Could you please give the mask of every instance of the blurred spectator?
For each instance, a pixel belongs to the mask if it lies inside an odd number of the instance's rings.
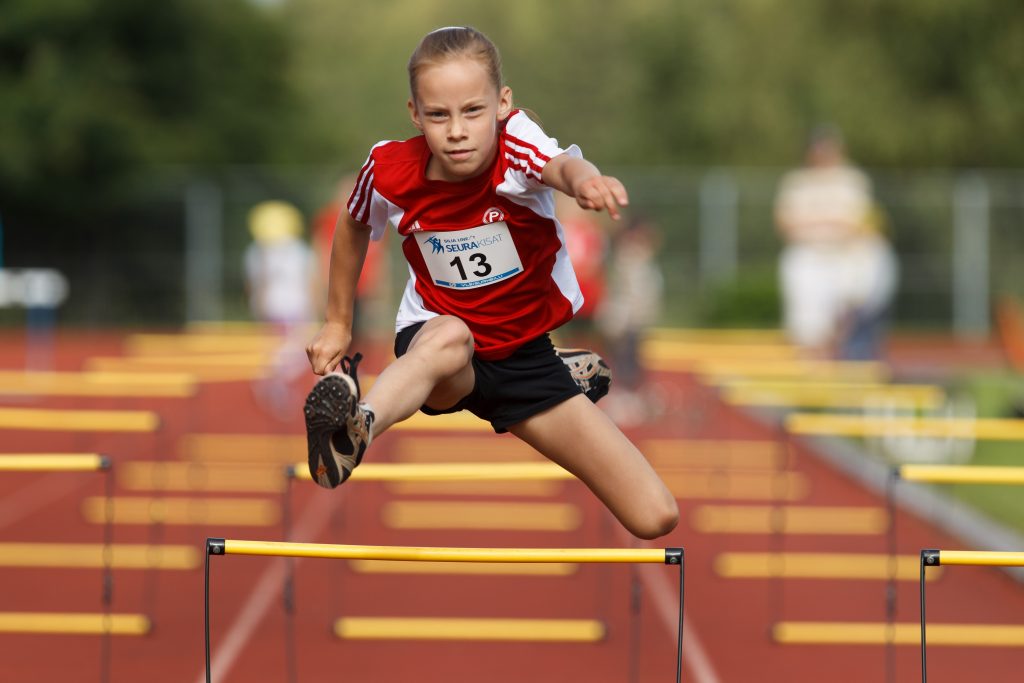
[[[898,281],[898,263],[892,248],[886,236],[886,218],[880,207],[873,205],[864,222],[862,231],[851,242],[848,248],[847,265],[843,272],[846,282],[844,286],[847,295],[846,308],[839,329],[837,355],[842,360],[873,360],[881,357],[888,315]]]
[[[256,319],[276,325],[288,325],[311,322],[313,317],[313,282],[314,265],[311,247],[303,241],[303,218],[301,212],[291,204],[279,201],[265,201],[253,207],[249,214],[249,229],[253,240],[244,253],[245,276],[251,311]]]
[[[567,325],[568,330],[585,337],[593,334],[596,313],[605,297],[605,263],[608,247],[605,232],[596,219],[594,213],[581,208],[573,198],[556,192],[556,215],[564,231],[566,247],[584,299],[583,305]],[[585,339],[572,342],[589,347],[591,341]]]
[[[255,396],[275,414],[284,417],[294,410],[291,382],[305,373],[306,361],[304,350],[307,325],[313,321],[315,312],[315,263],[312,249],[303,239],[303,215],[294,205],[280,201],[265,201],[253,207],[248,215],[248,227],[253,239],[244,254],[244,268],[251,311],[255,319],[270,324],[282,338],[282,343],[273,356],[268,378],[254,385]]]
[[[866,175],[847,161],[841,136],[836,128],[822,126],[812,131],[803,168],[789,172],[782,179],[776,200],[775,217],[777,227],[786,244],[780,259],[780,278],[783,297],[784,327],[793,342],[820,356],[835,356],[845,359],[878,358],[886,313],[895,290],[897,273],[895,257],[882,232],[881,214],[873,204],[871,185]]]
[[[393,319],[390,261],[387,244],[390,231],[379,241],[370,241],[357,285],[353,325],[353,335],[365,335],[368,331],[386,328],[387,334],[391,335]],[[341,211],[354,189],[357,174],[349,174],[342,178],[332,199],[317,212],[313,224],[313,244],[316,251],[319,277],[318,292],[318,311],[322,310],[328,289],[328,275],[335,228]]]
[[[609,414],[623,427],[643,422],[657,412],[652,393],[646,389],[645,375],[640,356],[640,347],[647,330],[657,322],[661,309],[664,285],[662,273],[655,259],[660,240],[656,228],[643,217],[633,216],[622,231],[615,236],[610,263],[608,293],[597,312],[597,323],[606,340],[609,361],[614,374],[613,389],[607,400]]]

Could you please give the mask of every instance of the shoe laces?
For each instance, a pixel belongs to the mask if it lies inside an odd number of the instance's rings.
[[[352,357],[344,356],[339,364],[342,372],[351,377],[356,384],[357,399],[361,397],[361,390],[357,375],[357,368],[363,357],[361,353],[357,352]]]

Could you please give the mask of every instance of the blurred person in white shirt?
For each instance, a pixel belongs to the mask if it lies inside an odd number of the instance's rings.
[[[870,179],[847,160],[841,134],[834,127],[822,126],[812,132],[803,167],[786,174],[781,181],[775,203],[775,223],[786,245],[780,258],[780,282],[783,298],[784,326],[791,341],[817,356],[864,360],[878,357],[886,313],[896,289],[897,265],[891,248],[880,229],[879,212],[873,200]]]

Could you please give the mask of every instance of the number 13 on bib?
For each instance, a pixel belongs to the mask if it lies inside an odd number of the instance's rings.
[[[435,285],[455,289],[470,289],[493,284],[513,277],[524,271],[506,222],[498,222],[465,230],[441,232],[420,232],[414,234],[431,277]]]

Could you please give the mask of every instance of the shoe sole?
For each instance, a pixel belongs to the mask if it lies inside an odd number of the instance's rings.
[[[332,452],[330,441],[333,432],[347,428],[345,406],[349,403],[354,390],[342,374],[330,374],[318,381],[307,397],[304,410],[307,434],[308,464],[310,473],[314,481],[326,488],[334,488],[341,484],[348,476],[343,476]]]

